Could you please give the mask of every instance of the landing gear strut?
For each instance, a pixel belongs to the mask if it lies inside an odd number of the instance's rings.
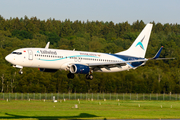
[[[21,74],[22,76],[23,72],[22,69],[20,69],[19,74]]]
[[[74,78],[74,74],[72,73],[68,73],[67,76],[69,79],[73,79]]]
[[[93,75],[91,74],[87,74],[86,77],[86,79],[88,79],[92,80],[93,79]]]

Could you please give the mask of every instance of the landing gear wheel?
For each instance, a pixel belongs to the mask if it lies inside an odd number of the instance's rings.
[[[93,75],[91,75],[93,74],[89,75],[89,79],[92,80],[93,79]]]
[[[89,79],[89,74],[87,74],[86,77],[86,79]]]
[[[22,69],[20,69],[19,74],[21,74],[22,76],[23,72]]]
[[[22,75],[23,73],[23,71],[18,71],[20,72],[18,73]]]
[[[88,79],[92,80],[93,79],[93,75],[91,74],[89,75],[88,73],[86,76],[86,79]]]
[[[68,73],[67,76],[69,79],[73,79],[74,78],[74,74],[72,73]]]

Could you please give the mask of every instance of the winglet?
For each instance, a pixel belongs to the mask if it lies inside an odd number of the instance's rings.
[[[49,47],[50,42],[48,42],[45,47],[45,49],[48,49]]]
[[[163,46],[162,46],[153,58],[153,59],[157,59],[159,57],[162,50]]]

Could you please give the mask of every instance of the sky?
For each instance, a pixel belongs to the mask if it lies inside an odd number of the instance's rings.
[[[132,24],[134,22],[142,20],[146,23],[152,22],[165,24],[168,23],[176,24],[174,23],[180,24],[180,12],[179,14],[180,9],[179,4],[180,6],[180,0],[0,0],[0,14],[3,18],[8,19],[17,17],[20,18],[24,18],[25,14],[29,18],[37,16],[36,17],[41,20],[46,20],[50,18],[52,19],[64,21],[66,19],[70,19],[72,22],[77,20],[86,22],[87,20],[92,21],[96,21],[96,20],[105,22],[109,22],[111,21],[115,23],[120,23],[128,21],[128,23]]]

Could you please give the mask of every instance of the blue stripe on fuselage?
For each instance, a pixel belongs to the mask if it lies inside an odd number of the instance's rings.
[[[72,55],[74,56],[69,56],[61,58],[55,59],[45,59],[39,58],[41,59],[37,58],[37,60],[46,61],[57,61],[65,59],[72,57],[89,57],[94,58],[98,58],[100,57],[85,55]],[[107,54],[110,55],[114,56],[123,61],[134,60],[144,59],[145,58],[140,58],[129,56],[120,55],[114,54]],[[137,67],[143,63],[144,62],[132,62],[134,63],[129,64],[131,63],[126,63],[132,67]]]
[[[114,56],[124,61],[134,60],[138,60],[143,59],[145,58],[140,58],[129,56],[122,55],[114,54],[108,54]],[[141,65],[141,64],[145,62],[132,62],[134,63],[129,64],[131,63],[126,63],[132,67],[137,67]]]

